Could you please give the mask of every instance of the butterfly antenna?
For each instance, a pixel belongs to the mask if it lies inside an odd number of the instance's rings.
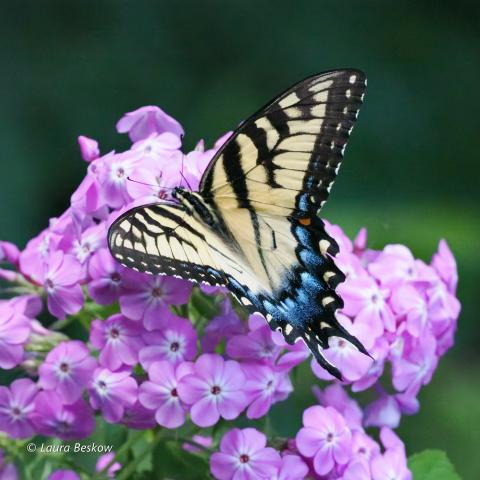
[[[166,187],[158,185],[152,184],[147,183],[136,180],[130,177],[127,177],[127,180],[132,182],[147,186],[154,188],[158,188],[159,187],[163,189],[164,190],[172,190],[175,188],[171,187]]]
[[[192,190],[192,188],[187,179],[183,174],[181,171],[180,174],[182,178],[185,182],[189,189],[190,190]]]
[[[190,190],[192,190],[192,188],[188,181],[184,175],[183,173],[184,167],[184,159],[185,155],[182,154],[182,164],[180,174],[181,177],[185,182],[189,189]]]

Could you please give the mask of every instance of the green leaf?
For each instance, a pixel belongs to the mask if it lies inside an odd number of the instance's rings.
[[[217,315],[219,311],[219,307],[218,300],[215,296],[209,295],[204,294],[200,289],[194,289],[191,296],[189,304],[194,307],[194,309],[200,313],[205,317],[210,319]]]
[[[425,450],[425,451],[412,455],[407,462],[412,472],[414,480],[460,480],[460,476],[456,473],[452,464],[445,453],[445,452],[438,450]]]
[[[168,478],[174,480],[201,480],[209,478],[209,466],[207,460],[197,455],[193,455],[185,451],[177,444],[168,442],[164,442],[157,445],[153,453],[153,470],[159,479]]]

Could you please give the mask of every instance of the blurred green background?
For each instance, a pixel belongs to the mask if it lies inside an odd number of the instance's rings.
[[[480,399],[478,302],[480,221],[478,199],[480,168],[478,153],[478,117],[480,69],[480,4],[460,1],[429,2],[265,1],[222,2],[185,0],[181,2],[113,1],[36,1],[2,2],[0,9],[0,151],[2,166],[0,181],[0,238],[23,244],[45,226],[48,218],[64,211],[87,166],[80,158],[75,137],[82,134],[98,139],[103,152],[128,147],[127,137],[117,135],[113,127],[123,113],[147,104],[159,105],[185,125],[185,148],[192,148],[200,137],[210,143],[281,90],[308,75],[328,69],[350,66],[363,69],[369,76],[368,94],[325,215],[352,235],[362,226],[368,226],[371,246],[400,242],[409,245],[416,256],[428,260],[444,236],[457,257],[460,276],[459,296],[463,306],[456,345],[443,360],[431,384],[421,393],[421,413],[402,420],[400,431],[410,453],[429,447],[445,449],[463,478],[478,478],[480,467]],[[312,402],[307,384],[296,395],[296,411],[278,410],[297,423],[301,406]]]

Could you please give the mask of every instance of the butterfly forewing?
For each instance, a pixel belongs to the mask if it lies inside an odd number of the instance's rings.
[[[326,201],[342,160],[345,146],[361,105],[366,86],[366,76],[358,70],[339,70],[311,77],[295,85],[243,123],[218,153],[202,178],[200,189],[203,195],[218,204],[233,201],[240,206],[254,205],[256,209],[287,216],[316,212]]]
[[[180,205],[163,203],[137,207],[125,213],[114,222],[109,231],[109,245],[112,255],[122,264],[138,271],[158,275],[171,275],[198,282],[207,282],[213,284],[225,284],[225,279],[213,253],[218,243],[212,234],[208,239],[202,224],[189,215]]]

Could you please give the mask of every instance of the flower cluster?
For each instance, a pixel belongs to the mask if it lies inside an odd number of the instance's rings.
[[[381,429],[380,436],[383,448],[366,433],[362,425],[362,411],[357,403],[351,399],[340,385],[332,385],[317,393],[319,404],[305,410],[303,416],[303,426],[294,439],[283,440],[281,448],[277,450],[266,446],[266,436],[253,428],[229,430],[223,437],[220,443],[220,451],[213,454],[210,459],[211,471],[218,480],[228,480],[233,478],[291,480],[299,480],[307,477],[312,478],[352,480],[386,480],[390,479],[411,480],[411,475],[407,467],[404,444],[388,426]]]
[[[232,421],[243,415],[249,420],[264,417],[275,403],[285,400],[293,390],[291,370],[311,356],[303,344],[289,345],[259,315],[241,316],[224,289],[205,286],[195,288],[188,282],[171,277],[154,277],[123,268],[110,256],[106,242],[107,227],[120,213],[133,206],[169,199],[173,186],[196,187],[206,166],[229,135],[225,135],[208,151],[201,142],[188,155],[181,152],[183,129],[179,123],[157,107],[145,107],[125,115],[117,124],[117,131],[128,133],[133,143],[128,151],[101,155],[97,141],[79,136],[80,153],[88,165],[86,176],[72,196],[69,208],[21,250],[7,241],[0,242],[0,279],[14,296],[0,301],[0,368],[24,372],[8,386],[0,386],[0,429],[13,439],[26,439],[38,434],[66,440],[87,438],[95,429],[95,417],[136,429],[176,429],[187,422],[206,435],[195,435],[184,448],[194,452],[218,446],[209,429],[222,421]],[[303,428],[279,450],[268,447],[265,435],[251,428],[228,430],[210,461],[212,475],[219,479],[241,478],[300,479],[308,475],[320,478],[366,479],[409,478],[403,445],[390,429],[398,426],[402,414],[414,414],[419,408],[417,396],[421,387],[429,382],[440,358],[452,344],[460,307],[455,295],[457,279],[455,260],[444,240],[429,265],[415,258],[405,245],[388,245],[381,251],[368,250],[363,229],[352,244],[339,227],[328,224],[329,231],[341,247],[336,262],[348,279],[337,289],[346,305],[338,315],[340,322],[365,345],[375,362],[341,339],[332,338],[325,356],[344,374],[344,387],[312,360],[311,369],[319,379],[334,382],[327,389],[315,391],[320,403],[304,411]],[[364,410],[344,391],[347,386],[353,393],[370,389],[376,397]],[[363,430],[380,426],[383,449]],[[111,476],[122,467],[111,458],[101,462],[99,469],[109,466]],[[60,469],[49,478],[78,478],[77,473]],[[384,378],[387,364],[391,364],[389,388]],[[69,326],[74,322],[85,331],[83,336]],[[0,461],[0,470],[16,468]]]

